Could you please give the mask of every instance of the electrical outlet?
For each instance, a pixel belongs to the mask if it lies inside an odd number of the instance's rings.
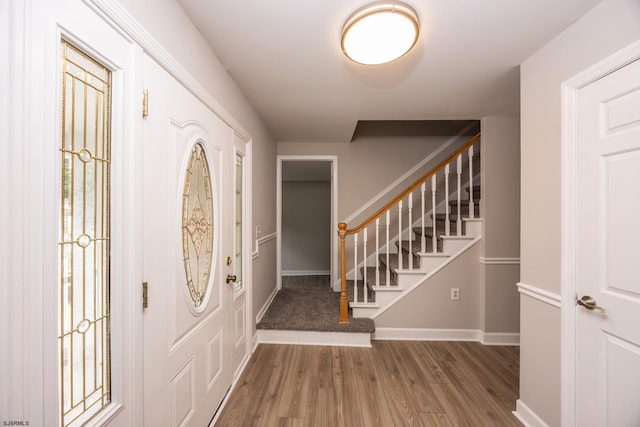
[[[451,288],[451,300],[459,300],[460,298],[460,293],[459,288]]]

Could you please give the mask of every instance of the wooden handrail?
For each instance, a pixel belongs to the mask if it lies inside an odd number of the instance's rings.
[[[353,234],[359,232],[369,225],[410,193],[417,189],[420,185],[442,169],[459,155],[469,148],[479,140],[481,134],[479,133],[466,142],[466,143],[451,154],[398,195],[359,225],[351,229],[344,230],[346,235]]]

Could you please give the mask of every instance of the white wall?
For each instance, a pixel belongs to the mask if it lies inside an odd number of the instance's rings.
[[[521,64],[521,156],[522,161],[521,242],[521,281],[526,284],[559,295],[561,291],[561,225],[560,221],[561,197],[561,84],[590,66],[634,42],[640,39],[640,3],[636,0],[605,0]],[[550,426],[560,426],[560,309],[524,295],[521,310],[521,369],[520,400]]]

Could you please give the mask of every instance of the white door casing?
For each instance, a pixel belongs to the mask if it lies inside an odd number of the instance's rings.
[[[149,90],[149,115],[145,120],[144,134],[143,211],[143,276],[148,285],[148,304],[144,316],[144,426],[206,425],[211,419],[231,384],[233,372],[230,358],[233,339],[231,316],[232,287],[225,283],[227,271],[223,258],[233,249],[225,229],[233,228],[232,167],[233,131],[179,83],[150,58],[144,57],[144,87]],[[183,214],[194,220],[194,227],[212,227],[213,244],[210,248],[207,241],[202,242],[200,253],[211,250],[211,273],[201,302],[195,304],[187,286],[182,222]],[[207,159],[211,178],[212,220],[204,219],[191,207],[183,212],[186,170],[195,144],[200,144]],[[190,228],[189,246],[201,237],[196,228]],[[195,283],[204,272],[191,271]],[[201,207],[207,210],[204,198]]]
[[[640,61],[629,63],[640,56],[638,46],[632,46],[612,60],[607,61],[566,84],[564,90],[566,115],[565,119],[564,152],[563,271],[563,425],[639,425],[640,409],[636,403],[640,388],[640,298],[640,284],[633,270],[635,249],[640,237],[637,221],[640,216],[640,193],[637,186],[640,181]],[[591,296],[599,308],[591,309],[575,304],[575,300]]]

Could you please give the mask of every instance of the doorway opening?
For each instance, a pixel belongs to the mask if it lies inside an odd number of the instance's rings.
[[[325,284],[330,287],[337,277],[336,269],[337,243],[337,158],[333,156],[278,156],[277,220],[278,240],[277,250],[278,264],[278,290],[285,284],[299,286],[315,286]]]

